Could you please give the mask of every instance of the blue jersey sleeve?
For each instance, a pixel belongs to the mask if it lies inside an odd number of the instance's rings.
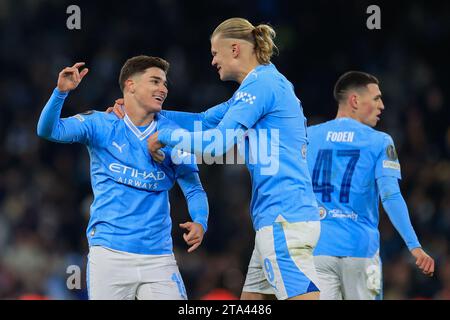
[[[199,113],[193,113],[177,111],[170,111],[164,110],[160,113],[167,118],[175,122],[177,125],[186,130],[192,132],[211,129],[216,127],[220,122],[227,111],[230,103],[229,101],[216,105],[203,112]]]
[[[206,194],[202,186],[198,173],[189,173],[178,178],[177,181],[186,199],[189,213],[193,221],[197,223],[201,224],[205,233],[207,230],[207,226],[209,211],[208,203]]]
[[[204,127],[207,131],[207,129],[211,129],[217,127],[220,122],[222,121],[230,106],[230,104],[233,98],[231,98],[231,99],[227,101],[210,108],[202,113],[204,116]]]
[[[245,132],[245,128],[238,122],[234,120],[226,114],[225,116],[216,128],[204,131],[190,132],[180,129],[175,130],[170,128],[161,129],[158,134],[158,140],[164,144],[170,146],[179,151],[186,151],[190,153],[206,156],[218,157],[226,153],[234,144],[238,143],[243,139]]]
[[[394,177],[382,177],[377,180],[377,185],[380,192],[380,197],[384,208],[395,228],[400,234],[408,247],[409,250],[419,247],[421,247],[416,234],[412,226],[406,204],[401,194],[397,179]]]
[[[174,111],[163,110],[159,113],[165,117],[174,122],[180,127],[186,130],[191,131],[196,131],[195,123],[203,125],[204,119],[204,113],[192,113],[188,112]]]
[[[93,139],[94,132],[90,114],[79,114],[69,118],[60,119],[61,111],[65,100],[69,93],[64,93],[55,88],[50,98],[41,113],[37,127],[37,135],[51,141],[63,143],[72,143],[77,142],[87,144]]]
[[[383,134],[381,145],[381,151],[377,159],[375,171],[375,178],[377,179],[381,177],[395,177],[401,180],[401,171],[399,162],[398,157],[394,143],[392,139],[389,135]]]
[[[255,78],[251,80],[240,88],[235,94],[232,99],[227,114],[230,118],[240,123],[248,129],[254,126],[254,124],[266,114],[270,112],[272,107],[274,104],[274,89],[270,82],[262,77],[257,78],[257,75],[251,74],[250,76]]]
[[[186,174],[199,171],[198,167],[196,163],[196,159],[195,154],[190,153],[179,149],[168,147],[169,155],[170,153],[171,160],[175,173],[175,179]]]
[[[175,175],[175,179],[186,174],[199,171],[196,163],[196,159],[194,154],[186,152],[175,148],[171,145],[167,144],[162,150],[166,156],[169,156],[168,164],[173,168]],[[177,123],[169,119],[163,114],[160,114],[163,116],[158,118],[160,123],[159,132],[166,132],[164,131],[173,132],[185,132],[185,130],[179,127]]]

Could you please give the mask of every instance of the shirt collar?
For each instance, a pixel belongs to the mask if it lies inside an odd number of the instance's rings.
[[[138,139],[143,140],[149,136],[156,128],[157,124],[158,120],[157,122],[156,116],[154,119],[143,132],[140,131],[138,127],[134,125],[134,124],[128,116],[129,115],[125,114],[124,121],[127,127],[135,134]]]

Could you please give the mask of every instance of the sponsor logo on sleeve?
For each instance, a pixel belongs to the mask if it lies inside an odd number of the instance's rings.
[[[82,114],[79,114],[72,116],[77,119],[81,122],[84,122],[85,120],[86,119],[82,116],[80,115]]]
[[[400,164],[397,162],[393,161],[383,160],[383,168],[387,168],[391,169],[400,170]]]

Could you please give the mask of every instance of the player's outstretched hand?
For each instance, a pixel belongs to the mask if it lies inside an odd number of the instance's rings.
[[[204,233],[203,227],[199,223],[191,222],[185,222],[187,223],[180,224],[178,225],[182,228],[187,230],[189,232],[183,234],[183,237],[186,243],[190,246],[188,250],[186,250],[190,253],[197,249],[200,245],[201,244],[203,239]]]
[[[411,254],[415,257],[416,261],[416,264],[421,271],[426,275],[431,277],[434,273],[434,268],[435,266],[434,259],[427,254],[422,248],[416,248],[412,250],[411,249]]]
[[[114,112],[114,113],[117,117],[121,119],[124,118],[125,114],[125,113],[122,108],[122,107],[124,104],[124,99],[122,98],[120,98],[115,100],[115,103],[113,107],[108,107],[106,111],[108,113]]]
[[[79,84],[88,72],[88,68],[84,68],[80,73],[79,69],[86,64],[83,62],[78,62],[71,67],[67,67],[62,70],[59,74],[57,85],[58,90],[62,92],[68,92],[75,89]]]
[[[158,132],[156,132],[150,136],[147,140],[148,151],[154,160],[159,163],[163,162],[165,156],[164,152],[160,150],[160,149],[164,147],[164,145],[158,141]]]

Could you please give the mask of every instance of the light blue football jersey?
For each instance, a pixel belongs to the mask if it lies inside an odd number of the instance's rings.
[[[312,188],[311,180],[306,160],[306,121],[300,101],[295,94],[293,86],[276,68],[273,64],[260,65],[248,74],[230,100],[207,110],[204,114],[205,127],[210,128],[219,121],[227,122],[227,117],[241,124],[248,130],[244,141],[245,153],[245,161],[251,177],[252,185],[251,214],[255,230],[271,225],[276,221],[298,222],[303,221],[319,221],[319,216],[317,204]]]
[[[86,145],[90,156],[91,181],[94,197],[90,210],[90,218],[87,230],[88,245],[99,245],[126,252],[141,254],[171,254],[173,249],[171,234],[172,229],[168,191],[172,188],[177,178],[189,173],[198,172],[194,154],[176,153],[172,156],[172,149],[168,147],[162,149],[166,156],[162,164],[154,162],[147,149],[147,138],[153,133],[162,128],[178,128],[175,123],[159,114],[155,114],[155,120],[147,127],[136,127],[126,115],[124,119],[119,119],[112,113],[91,111],[60,120],[57,136],[49,140],[67,143],[79,142]],[[59,93],[55,88],[50,104],[44,111],[40,121],[42,126],[48,119],[53,108],[60,109],[67,94]]]
[[[321,220],[321,235],[314,254],[319,255],[361,257],[372,257],[379,249],[380,237],[378,229],[379,217],[379,193],[376,183],[376,179],[385,176],[401,178],[400,166],[392,138],[388,134],[381,132],[350,118],[339,118],[317,125],[308,127],[308,136],[309,142],[307,154],[308,165],[312,178],[313,187],[318,201]]]

